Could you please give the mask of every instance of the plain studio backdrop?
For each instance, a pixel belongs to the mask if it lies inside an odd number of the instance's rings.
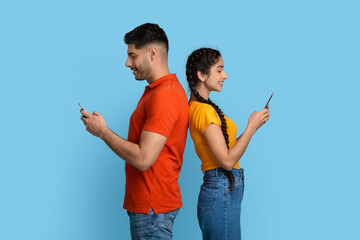
[[[80,119],[78,101],[89,111],[99,111],[105,118],[109,127],[122,137],[127,138],[129,118],[148,83],[135,81],[131,71],[125,67],[127,46],[123,42],[123,34],[146,22],[158,23],[166,32],[170,41],[169,66],[172,73],[176,73],[186,91],[185,65],[188,55],[198,47],[213,47],[222,51],[227,77],[222,92],[209,95],[238,126],[238,136],[244,130],[251,112],[263,108],[271,92],[275,93],[270,105],[271,120],[256,132],[239,164],[245,171],[245,193],[242,205],[242,235],[245,240],[359,239],[360,194],[359,189],[359,100],[360,60],[359,1],[322,1],[318,0],[288,1],[140,1],[1,1],[0,6],[0,103],[1,107],[0,180],[0,239],[9,240],[110,240],[130,238],[129,221],[123,203],[125,182],[124,161],[118,157],[99,139],[87,133]],[[184,205],[175,221],[174,239],[201,239],[201,233],[196,216],[196,205],[202,179],[201,164],[195,153],[192,140],[188,134],[180,180]]]

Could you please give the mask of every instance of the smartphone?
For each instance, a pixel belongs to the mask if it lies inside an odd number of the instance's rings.
[[[79,103],[78,104],[81,108],[82,109],[86,111],[84,107]]]
[[[274,94],[275,93],[272,93],[264,108],[266,108],[266,107],[269,103],[271,99]]]

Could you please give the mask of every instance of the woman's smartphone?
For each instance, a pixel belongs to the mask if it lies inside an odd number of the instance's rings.
[[[268,105],[271,99],[274,94],[275,93],[272,93],[264,108],[266,108]]]

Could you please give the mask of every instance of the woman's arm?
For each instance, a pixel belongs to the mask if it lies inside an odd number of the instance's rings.
[[[246,149],[252,137],[258,128],[260,128],[269,118],[270,113],[267,108],[261,111],[252,113],[249,118],[247,127],[241,136],[237,140],[235,144],[232,148],[228,149],[222,132],[220,126],[212,123],[208,125],[203,134],[211,151],[215,158],[219,163],[221,167],[227,170],[231,170],[234,166],[239,160],[242,156]]]

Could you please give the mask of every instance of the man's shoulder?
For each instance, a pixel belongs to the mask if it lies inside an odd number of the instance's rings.
[[[171,79],[162,87],[153,92],[152,97],[153,99],[162,98],[168,98],[169,100],[173,100],[185,102],[187,105],[187,97],[186,93],[184,89],[180,83],[177,79]]]

